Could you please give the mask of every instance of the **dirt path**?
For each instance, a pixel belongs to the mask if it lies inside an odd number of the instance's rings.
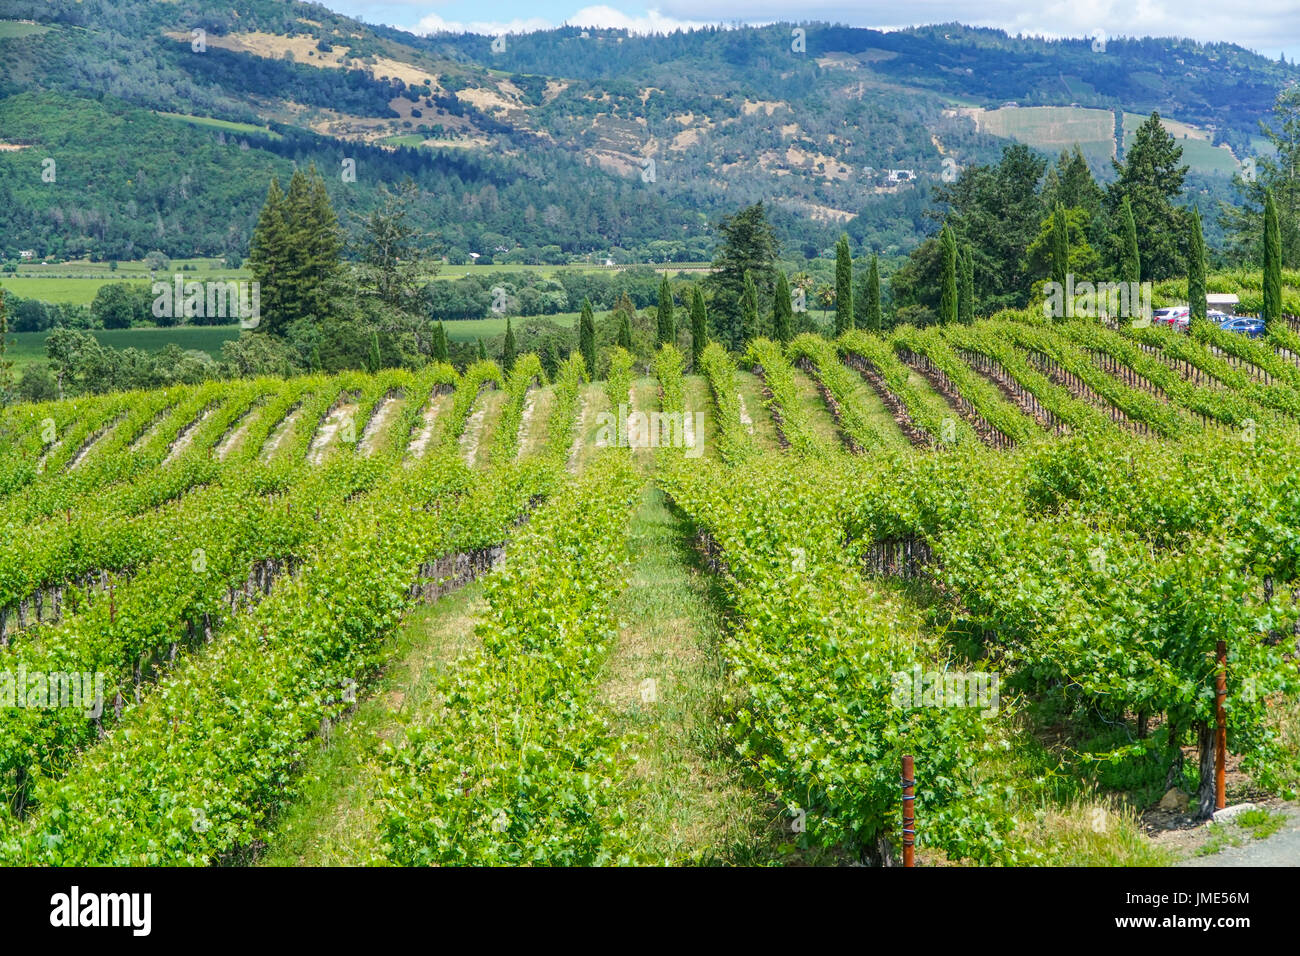
[[[423,426],[410,443],[408,447],[408,458],[413,459],[422,458],[433,440],[439,417],[450,405],[452,400],[452,393],[448,391],[432,395],[425,407],[423,417]]]
[[[364,430],[360,440],[359,450],[362,455],[367,457],[373,454],[391,422],[401,408],[401,398],[395,395],[391,395],[384,398],[372,415]]]
[[[186,451],[192,444],[197,431],[215,412],[215,408],[208,408],[197,419],[185,426],[173,443],[163,462],[164,465],[169,464]]]
[[[334,442],[335,437],[346,430],[350,430],[350,440],[356,442],[354,418],[358,407],[356,403],[346,403],[336,407],[326,418],[313,438],[308,455],[308,462],[313,465],[321,464]],[[349,442],[349,434],[342,434],[341,441]]]

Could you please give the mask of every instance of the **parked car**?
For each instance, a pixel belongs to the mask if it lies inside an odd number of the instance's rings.
[[[1226,320],[1221,322],[1219,327],[1224,330],[1244,334],[1251,338],[1258,338],[1263,336],[1265,331],[1265,324],[1263,319],[1247,316],[1239,316],[1235,317],[1226,317]]]
[[[1189,306],[1175,306],[1154,310],[1152,314],[1152,325],[1157,326],[1165,325],[1177,328],[1180,318],[1185,328],[1190,313]]]

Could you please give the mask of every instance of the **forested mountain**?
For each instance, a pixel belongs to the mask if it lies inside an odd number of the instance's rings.
[[[411,177],[422,192],[415,218],[452,261],[566,261],[575,254],[626,261],[695,261],[712,256],[710,223],[748,203],[763,199],[791,254],[824,255],[844,229],[859,247],[901,255],[932,230],[930,190],[970,164],[994,162],[1013,137],[1054,156],[1076,140],[1103,181],[1139,117],[1156,109],[1190,145],[1188,192],[1226,197],[1236,163],[1258,149],[1257,124],[1300,70],[1232,46],[1171,40],[1041,41],[953,25],[886,33],[816,24],[706,30],[652,37],[565,28],[492,40],[477,35],[417,37],[392,28],[367,26],[315,4],[259,0],[152,3],[139,0],[8,0],[0,27],[0,258],[31,248],[39,255],[135,258],[154,248],[170,255],[244,253],[269,179],[309,160],[326,172],[333,203],[345,214],[374,208],[381,187]]]

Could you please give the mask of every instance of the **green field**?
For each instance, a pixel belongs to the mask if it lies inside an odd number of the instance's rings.
[[[72,262],[18,264],[16,273],[0,273],[0,286],[18,297],[58,304],[89,305],[103,284],[125,280],[147,280],[151,273],[144,260],[120,261],[116,270],[112,270],[109,263],[77,260]],[[495,275],[507,273],[533,273],[546,277],[564,273],[590,273],[622,269],[583,264],[553,265],[519,265],[492,264],[469,266],[441,265],[436,274],[427,278],[452,280],[475,275]],[[168,269],[158,275],[167,278],[179,272],[188,280],[231,279],[251,279],[251,273],[247,268],[227,269],[220,258],[171,259]],[[681,263],[655,269],[673,275],[680,271],[698,272],[710,269],[709,263]]]
[[[1182,160],[1195,172],[1231,176],[1238,170],[1237,163],[1230,150],[1212,145],[1208,139],[1196,138],[1201,132],[1194,128],[1165,118],[1164,127],[1174,138],[1177,145],[1183,149]],[[1140,126],[1148,117],[1136,114],[1124,113],[1124,135],[1127,144]]]
[[[255,133],[262,134],[274,139],[278,139],[282,136],[266,127],[240,122],[224,120],[217,118],[159,111],[155,111],[156,115],[189,123],[193,125],[233,132]]]
[[[0,21],[0,40],[11,38],[20,38],[49,31],[51,27],[43,25],[11,20]]]
[[[239,337],[237,325],[222,326],[183,326],[168,328],[146,328],[94,331],[94,337],[103,344],[122,349],[131,347],[151,352],[159,350],[173,342],[185,349],[204,351],[218,359],[223,342]],[[506,318],[487,319],[448,321],[446,325],[449,339],[454,342],[471,343],[482,337],[486,342],[505,333]],[[9,355],[18,368],[46,358],[45,345],[49,332],[11,333]],[[572,312],[540,317],[567,327],[574,327],[579,313]],[[514,321],[517,326],[528,319],[516,317]]]
[[[486,342],[494,336],[504,334],[506,325],[506,317],[495,317],[484,319],[445,321],[448,339],[454,342],[473,342],[481,337]],[[573,327],[577,320],[579,313],[569,312],[542,316],[514,317],[513,322],[517,329],[523,322],[541,319],[551,321],[566,327]]]
[[[1014,140],[1056,154],[1078,144],[1088,160],[1095,165],[1104,164],[1114,153],[1114,132],[1113,115],[1109,110],[1077,107],[1005,107],[979,112],[977,119],[979,131]],[[1230,176],[1237,170],[1236,162],[1230,150],[1213,145],[1201,129],[1163,117],[1165,127],[1183,150],[1183,159],[1195,172]],[[1125,112],[1123,123],[1127,143],[1147,116]]]
[[[97,330],[92,333],[100,343],[119,349],[134,348],[149,352],[157,351],[171,343],[176,343],[184,349],[204,351],[218,359],[222,343],[238,337],[239,329],[236,325],[223,326],[186,326],[171,328],[149,328],[106,330]],[[46,359],[45,341],[50,332],[13,333],[9,337],[9,356],[19,367]]]
[[[92,262],[87,259],[53,263],[22,263],[17,266],[17,272],[0,274],[0,286],[16,296],[58,304],[89,305],[102,285],[110,282],[131,281],[148,281],[152,272],[143,260],[119,261],[113,270],[108,262]],[[158,275],[168,279],[175,274],[183,274],[187,280],[247,279],[252,277],[248,269],[228,269],[221,258],[170,259],[168,268]]]

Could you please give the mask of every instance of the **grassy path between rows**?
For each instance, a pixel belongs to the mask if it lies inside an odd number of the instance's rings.
[[[725,734],[722,718],[726,680],[720,653],[722,626],[717,580],[696,565],[688,523],[672,511],[660,489],[648,485],[629,532],[633,558],[628,585],[615,604],[622,630],[605,668],[600,695],[609,709],[612,732],[628,741],[635,768],[627,783],[626,811],[639,829],[639,857],[664,864],[757,864],[775,859],[782,838],[764,797],[746,784]]]
[[[395,743],[408,723],[427,718],[440,703],[433,695],[440,676],[453,661],[478,647],[473,624],[485,605],[481,582],[473,582],[426,606],[415,607],[394,639],[388,656],[391,664],[348,720],[339,724],[321,739],[321,746],[303,766],[303,796],[281,820],[259,864],[270,866],[325,866],[384,865],[376,797],[383,775],[377,758],[384,743]]]

